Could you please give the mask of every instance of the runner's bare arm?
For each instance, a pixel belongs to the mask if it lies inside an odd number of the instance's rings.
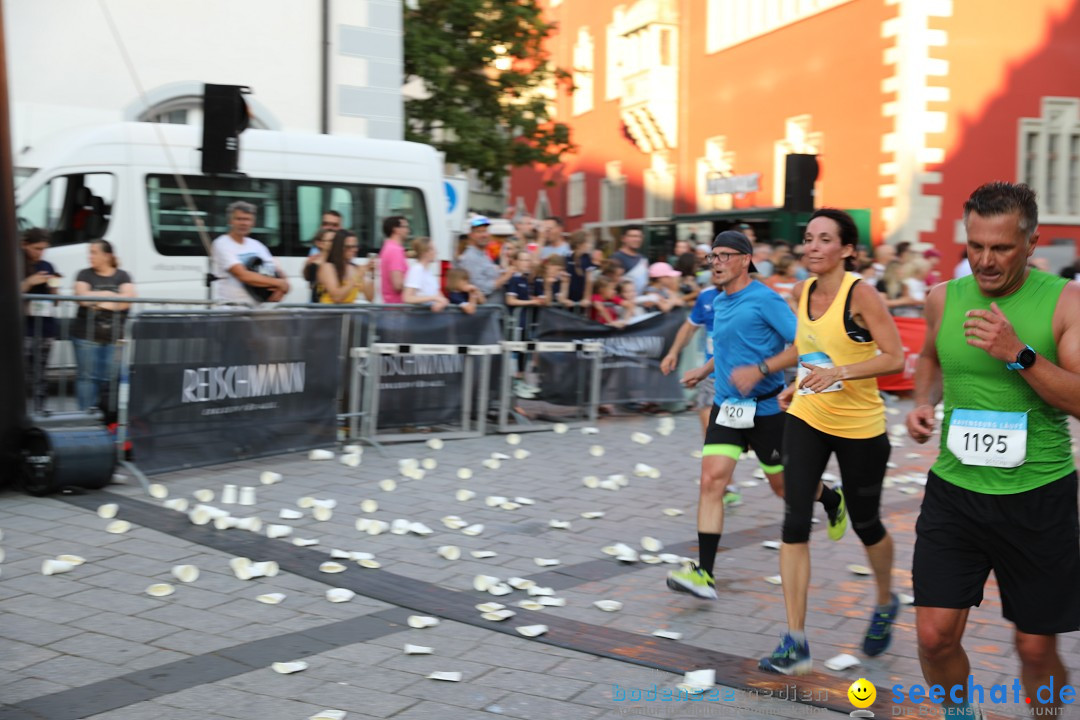
[[[661,362],[660,368],[663,374],[667,375],[677,367],[679,355],[699,327],[687,320],[680,327],[672,346]]]
[[[1017,371],[1047,404],[1080,418],[1080,283],[1069,282],[1059,297],[1053,320],[1053,327],[1058,353],[1058,365],[1039,355],[1031,369]],[[991,356],[1004,362],[1012,362],[1025,344],[1022,338],[1018,338],[1011,324],[994,304],[991,311],[971,311],[965,324],[969,344],[986,350]]]
[[[909,435],[918,442],[922,443],[927,441],[934,430],[936,421],[935,414],[935,407],[942,397],[941,369],[936,348],[936,338],[943,314],[946,289],[945,283],[940,283],[931,290],[926,300],[925,311],[927,329],[924,344],[916,366],[914,399],[916,407],[908,414],[906,422]]]

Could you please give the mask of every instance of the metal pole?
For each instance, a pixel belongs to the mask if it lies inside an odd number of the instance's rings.
[[[25,395],[23,344],[24,321],[20,299],[20,270],[23,266],[14,205],[14,190],[12,144],[9,121],[8,82],[2,6],[0,9],[0,349],[0,376],[5,380],[0,385],[0,485],[11,484],[17,477],[19,452],[22,434],[27,426]]]

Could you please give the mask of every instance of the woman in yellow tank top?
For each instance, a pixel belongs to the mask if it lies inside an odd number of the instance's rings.
[[[338,230],[333,232],[333,237],[326,261],[320,265],[317,273],[319,302],[325,304],[350,304],[356,302],[358,295],[362,292],[367,300],[372,300],[374,296],[374,284],[370,272],[372,266],[361,268],[354,264],[359,246],[358,238],[348,230]]]
[[[809,538],[813,503],[830,456],[836,454],[843,489],[835,523],[830,515],[829,537],[837,541],[843,536],[849,513],[855,531],[864,546],[877,582],[877,605],[863,644],[864,653],[873,657],[887,650],[899,604],[891,591],[892,541],[879,519],[880,493],[891,448],[885,429],[884,408],[874,378],[900,371],[904,360],[899,333],[880,295],[851,272],[859,236],[853,219],[842,211],[826,208],[813,213],[804,236],[805,254],[814,277],[794,287],[793,296],[799,299],[796,341],[788,350],[788,365],[798,365],[798,381],[780,394],[781,408],[791,401],[784,430],[785,506],[780,563],[788,626],[778,648],[759,662],[762,669],[790,675],[810,672],[812,663],[804,628],[810,572]]]

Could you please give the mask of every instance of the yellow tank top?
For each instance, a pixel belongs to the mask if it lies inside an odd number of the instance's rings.
[[[858,439],[875,437],[884,434],[886,427],[883,405],[875,378],[842,381],[825,392],[804,394],[797,391],[788,412],[820,431],[840,437]],[[827,310],[821,317],[811,320],[809,313],[809,296],[816,279],[808,280],[804,285],[799,302],[796,345],[800,360],[800,378],[807,372],[801,366],[803,362],[830,367],[849,365],[869,360],[879,354],[876,342],[857,342],[847,335],[844,320],[845,306],[853,285],[860,278],[852,273],[846,273],[836,296]]]
[[[316,290],[318,294],[320,304],[351,304],[355,302],[360,291],[360,287],[354,287],[341,303],[335,303],[326,291],[325,287],[321,283],[317,285]]]

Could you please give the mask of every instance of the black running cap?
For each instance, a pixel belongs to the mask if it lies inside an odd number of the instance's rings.
[[[712,246],[714,250],[722,247],[731,249],[741,254],[752,255],[753,251],[752,245],[748,238],[742,233],[734,230],[727,230],[718,234],[714,239]],[[751,259],[748,270],[751,274],[758,272]]]

